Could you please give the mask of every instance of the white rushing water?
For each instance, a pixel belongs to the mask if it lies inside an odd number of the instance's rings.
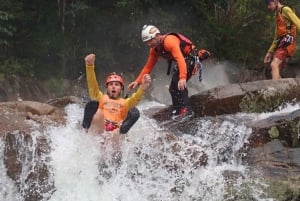
[[[135,200],[144,201],[193,201],[200,200],[207,201],[234,200],[238,196],[244,196],[246,200],[257,200],[264,201],[271,200],[264,192],[264,185],[258,178],[250,175],[248,167],[242,164],[240,159],[241,155],[240,151],[252,131],[242,124],[236,125],[228,121],[217,123],[207,120],[199,120],[197,133],[193,136],[188,133],[171,140],[167,131],[159,127],[157,123],[145,115],[144,111],[161,104],[146,101],[139,106],[141,113],[140,119],[132,128],[127,135],[123,136],[119,152],[115,151],[110,143],[103,144],[103,140],[100,136],[88,135],[80,126],[83,115],[83,108],[75,104],[66,106],[67,120],[66,126],[49,126],[44,134],[33,130],[32,135],[38,139],[42,136],[46,137],[50,145],[50,151],[45,160],[50,172],[48,182],[52,182],[54,189],[41,193],[43,197],[39,200],[62,201],[131,201]],[[24,200],[23,193],[30,188],[25,181],[26,176],[35,170],[30,169],[32,163],[40,163],[32,156],[27,159],[21,158],[19,159],[23,166],[20,181],[20,190],[11,178],[7,175],[4,163],[4,142],[0,140],[0,200],[13,201],[19,201]],[[206,153],[208,158],[206,166],[201,166],[197,163],[202,152]],[[36,149],[34,143],[26,149]],[[257,119],[261,117],[256,114]]]
[[[119,152],[115,150],[109,142],[104,145],[102,136],[88,135],[81,127],[84,109],[81,105],[71,104],[66,107],[66,114],[67,124],[63,126],[48,126],[44,132],[33,129],[31,142],[17,131],[9,146],[1,137],[0,142],[0,201],[33,201],[37,200],[48,201],[249,201],[275,201],[266,191],[267,185],[260,179],[260,175],[241,162],[241,157],[245,154],[242,149],[252,131],[242,123],[248,121],[258,121],[269,116],[299,109],[299,105],[289,105],[273,113],[253,114],[237,114],[227,117],[227,121],[219,122],[204,119],[200,119],[197,123],[197,129],[193,134],[187,133],[174,137],[165,129],[159,126],[156,122],[145,115],[146,111],[157,106],[164,106],[157,102],[170,105],[171,99],[168,93],[169,80],[166,76],[165,62],[160,64],[152,71],[152,86],[147,95],[158,102],[145,101],[137,107],[141,110],[141,117],[128,133],[122,137]],[[190,95],[197,94],[203,90],[236,82],[241,72],[240,66],[234,66],[225,62],[219,63],[203,62],[203,80],[200,84],[196,75],[188,82]],[[16,167],[14,168],[16,179],[12,178],[5,165],[6,156],[17,149]],[[200,165],[202,153],[207,154],[207,166]],[[34,176],[37,171],[45,177],[38,178]],[[42,141],[48,146],[42,147],[36,146]],[[78,80],[85,80],[83,75]]]
[[[89,135],[81,127],[84,109],[81,105],[71,104],[65,108],[67,122],[66,126],[49,126],[42,134],[37,129],[32,131],[32,143],[21,136],[16,138],[12,149],[0,138],[0,201],[33,201],[37,200],[62,201],[229,201],[242,200],[273,201],[265,190],[267,186],[259,178],[259,173],[254,174],[247,165],[242,164],[241,158],[245,152],[241,151],[252,131],[242,123],[247,120],[256,120],[267,118],[269,114],[237,114],[228,116],[228,121],[218,122],[202,119],[197,122],[197,129],[193,134],[185,133],[179,136],[170,135],[169,131],[163,128],[145,114],[151,108],[170,104],[170,97],[166,95],[169,82],[165,77],[165,72],[157,68],[153,73],[153,86],[159,86],[151,89],[149,93],[152,99],[158,101],[145,101],[137,107],[141,110],[141,117],[128,133],[122,137],[119,152],[115,150],[109,142],[104,145],[102,136]],[[189,91],[190,95],[197,93],[202,90],[230,83],[230,76],[225,72],[233,68],[221,64],[204,67],[205,76],[201,85],[195,76],[189,83]],[[5,165],[5,154],[12,150],[19,150],[17,161],[22,165],[20,170],[16,171],[19,176],[16,182],[10,177]],[[33,174],[44,168],[48,171],[45,178],[34,178]],[[299,108],[299,106],[290,106],[276,113],[289,112]],[[49,146],[41,147],[36,146],[41,139]],[[207,165],[201,165],[198,161],[202,161],[207,155]],[[14,131],[17,137],[19,131]],[[30,199],[25,195],[31,195]],[[31,192],[36,192],[36,196]]]

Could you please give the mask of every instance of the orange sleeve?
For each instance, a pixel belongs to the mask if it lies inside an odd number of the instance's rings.
[[[180,48],[180,40],[177,36],[171,35],[167,35],[164,41],[164,47],[166,51],[171,53],[172,56],[176,62],[178,66],[179,70],[179,79],[186,79],[187,77],[187,68],[185,60]]]
[[[147,61],[139,75],[136,80],[137,83],[140,84],[141,84],[143,75],[146,74],[150,74],[150,73],[152,70],[158,59],[158,55],[157,54],[153,48],[150,48],[149,52],[149,56]]]

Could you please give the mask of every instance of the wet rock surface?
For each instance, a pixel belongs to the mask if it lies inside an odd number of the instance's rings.
[[[234,121],[235,124],[243,124],[252,129],[252,133],[244,147],[247,151],[247,155],[243,157],[244,164],[248,164],[256,170],[261,170],[264,177],[272,182],[279,181],[286,184],[290,187],[289,191],[293,198],[298,198],[300,186],[300,137],[299,133],[300,119],[300,110],[274,115],[258,121],[233,118],[229,117],[239,112],[250,113],[256,113],[271,112],[280,107],[285,107],[286,104],[298,104],[300,96],[300,79],[283,79],[278,81],[264,80],[238,84],[234,84],[212,89],[190,97],[190,102],[195,113],[194,117],[184,119],[180,121],[172,121],[170,115],[171,107],[161,108],[156,108],[148,114],[158,121],[165,128],[177,135],[184,133],[196,134],[198,129],[197,122],[202,119],[207,119],[216,123],[226,121]]]
[[[291,102],[297,100],[299,100],[300,96],[298,92],[300,88],[300,79],[295,79],[289,78],[274,81],[272,80],[263,80],[251,82],[237,84],[233,84],[220,87],[205,91],[199,94],[194,95],[190,97],[190,102],[193,110],[197,116],[211,116],[229,114],[234,114],[238,112],[259,112],[270,111],[285,102]]]
[[[47,199],[46,195],[50,196],[55,190],[54,182],[52,179],[50,169],[48,166],[50,149],[50,143],[47,137],[43,135],[43,130],[49,125],[54,125],[65,124],[64,114],[64,108],[67,104],[72,103],[81,104],[81,101],[75,97],[63,97],[50,102],[50,104],[33,101],[22,101],[0,102],[0,132],[0,137],[3,138],[4,144],[4,164],[7,170],[7,174],[16,184],[18,188],[22,189],[21,193],[25,201],[42,200]],[[40,136],[34,138],[30,135],[32,130],[39,130],[41,134]]]
[[[299,125],[300,111],[277,115],[263,119],[257,122],[243,119],[235,119],[228,116],[239,112],[259,112],[272,111],[279,106],[289,103],[298,103],[300,94],[299,92],[300,83],[299,79],[285,79],[277,81],[264,80],[247,83],[230,85],[209,90],[200,94],[194,95],[189,98],[196,116],[174,121],[170,115],[171,111],[171,107],[165,107],[152,108],[145,113],[156,120],[162,128],[168,130],[170,134],[167,140],[175,141],[183,133],[196,134],[199,128],[197,122],[204,120],[209,120],[213,122],[217,125],[225,121],[235,121],[236,125],[240,123],[252,129],[252,133],[247,144],[243,147],[247,150],[247,155],[243,157],[244,163],[249,165],[255,169],[261,170],[266,178],[273,180],[280,180],[294,186],[294,189],[300,189],[300,166]],[[24,185],[24,181],[20,181],[20,176],[23,167],[20,162],[20,158],[28,158],[28,163],[32,164],[32,172],[29,171],[26,180],[28,189],[23,192],[26,200],[40,200],[40,195],[38,191],[49,192],[50,194],[55,190],[53,181],[49,181],[49,174],[51,174],[47,166],[49,149],[49,143],[44,136],[40,136],[34,149],[30,150],[26,148],[32,147],[33,140],[30,135],[31,128],[42,130],[49,124],[65,124],[64,114],[64,108],[67,104],[72,103],[83,104],[82,100],[76,97],[69,96],[48,101],[44,103],[32,101],[20,101],[0,102],[0,125],[1,131],[0,136],[5,140],[5,157],[4,162],[7,169],[7,175],[16,182],[18,186]],[[194,150],[191,154],[191,160],[197,165],[205,165],[208,157],[201,151]],[[181,149],[175,142],[172,150],[175,152]],[[220,150],[220,156],[225,153],[231,150]],[[26,155],[37,155],[34,160]],[[175,169],[178,167],[174,166],[169,169]],[[220,157],[220,161],[226,159]]]
[[[48,198],[40,195],[46,195],[51,196],[55,189],[54,182],[51,177],[50,168],[48,167],[50,147],[46,137],[41,136],[37,139],[33,139],[32,136],[21,131],[11,133],[6,133],[4,137],[5,147],[4,156],[4,163],[7,168],[7,174],[14,182],[15,180],[17,186],[22,189],[22,194],[25,201],[40,200],[46,199]],[[22,166],[26,163],[26,167]]]

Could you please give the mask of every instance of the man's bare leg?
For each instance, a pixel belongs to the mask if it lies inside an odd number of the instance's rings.
[[[270,65],[272,70],[272,79],[275,80],[281,79],[280,72],[280,70],[282,62],[280,59],[276,58],[274,58],[271,63]]]
[[[89,131],[90,132],[94,133],[99,134],[103,133],[105,129],[103,128],[105,128],[104,117],[100,109],[99,108],[95,114],[94,114]]]

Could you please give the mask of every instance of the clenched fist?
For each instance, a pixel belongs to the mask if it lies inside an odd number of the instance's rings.
[[[95,54],[90,54],[86,56],[85,59],[85,64],[88,65],[94,65],[95,59]]]

